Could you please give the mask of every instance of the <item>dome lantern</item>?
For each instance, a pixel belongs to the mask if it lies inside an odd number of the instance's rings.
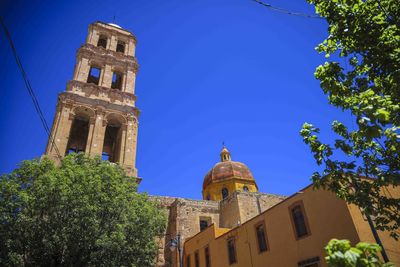
[[[223,148],[220,153],[221,162],[230,161],[231,161],[231,155],[229,151],[225,146],[224,144],[223,147]]]

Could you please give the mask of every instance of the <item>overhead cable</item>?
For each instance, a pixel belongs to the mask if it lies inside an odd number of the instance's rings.
[[[251,0],[271,10],[285,14],[289,15],[298,16],[315,19],[325,19],[321,17],[320,16],[312,15],[296,12],[289,11],[289,10],[273,6],[270,4],[263,2],[259,0]]]
[[[61,155],[55,142],[47,123],[42,111],[39,103],[26,73],[24,69],[22,64],[15,47],[10,34],[6,26],[2,17],[0,15],[0,22],[10,45],[16,62],[19,69],[22,75],[28,92],[31,98],[35,108],[35,110],[39,117],[41,121],[43,127],[47,134],[50,141],[54,147],[55,150],[59,159],[61,159]]]

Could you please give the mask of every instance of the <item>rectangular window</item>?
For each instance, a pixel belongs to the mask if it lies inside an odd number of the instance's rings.
[[[117,72],[113,72],[111,88],[116,89],[117,89],[121,90],[122,86],[122,74]]]
[[[99,84],[101,69],[97,67],[93,67],[93,65],[90,69],[89,74],[87,81],[87,83],[93,83],[97,85]]]
[[[191,254],[187,255],[186,260],[186,267],[190,267],[190,263],[192,263],[190,261],[191,257],[190,259],[190,255]]]
[[[101,47],[106,48],[107,44],[107,37],[106,37],[102,35],[99,37],[99,39],[97,45],[99,47]]]
[[[199,260],[199,255],[197,250],[195,253],[195,267],[200,267]]]
[[[261,223],[256,226],[256,231],[258,246],[260,254],[262,252],[264,252],[268,250],[266,235],[266,233],[264,223]]]
[[[200,231],[202,231],[208,227],[208,221],[204,220],[200,220]]]
[[[125,43],[121,41],[118,41],[116,49],[116,52],[124,53],[125,51]]]
[[[206,267],[210,267],[211,266],[210,261],[209,249],[208,245],[205,249],[205,261]]]
[[[319,265],[320,259],[318,256],[316,257],[304,260],[298,262],[298,267],[318,267]]]
[[[306,220],[304,210],[302,204],[296,204],[290,209],[291,213],[292,221],[293,222],[297,238],[300,238],[309,235],[309,231]]]
[[[227,243],[228,251],[228,260],[230,265],[236,263],[237,261],[236,255],[235,240],[234,238],[230,238],[232,239],[228,239]]]

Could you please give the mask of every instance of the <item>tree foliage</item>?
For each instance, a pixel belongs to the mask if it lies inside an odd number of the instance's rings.
[[[312,179],[316,186],[326,188],[334,192],[341,198],[362,208],[364,212],[374,217],[377,229],[390,231],[393,237],[399,237],[400,217],[400,199],[392,197],[387,188],[400,184],[400,72],[400,5],[398,0],[307,0],[315,6],[318,13],[327,20],[329,36],[315,49],[330,59],[316,69],[315,76],[320,82],[321,88],[328,98],[330,104],[352,114],[356,123],[351,128],[338,121],[332,122],[332,130],[337,136],[333,143],[328,144],[321,141],[318,136],[319,129],[311,124],[305,123],[301,131],[301,135],[310,148],[317,163],[323,167],[322,171],[313,173]],[[359,177],[367,177],[373,179],[363,179]]]
[[[328,244],[325,249],[328,256],[325,258],[327,262],[329,267],[394,267],[393,263],[384,263],[380,260],[378,255],[381,250],[380,246],[376,244],[371,244],[362,242],[358,243],[355,247],[351,247],[349,240],[342,240],[332,239]]]
[[[157,252],[155,237],[165,229],[165,214],[157,208],[156,204],[149,201],[147,195],[137,193],[137,185],[135,179],[127,176],[119,166],[103,161],[99,158],[90,158],[82,154],[70,154],[63,159],[60,166],[56,166],[48,159],[25,161],[10,174],[2,175],[0,181],[0,265],[7,266],[152,266]]]

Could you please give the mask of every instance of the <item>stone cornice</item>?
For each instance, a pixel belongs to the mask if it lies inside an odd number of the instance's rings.
[[[141,111],[135,107],[124,105],[119,105],[111,103],[110,102],[98,99],[94,99],[82,96],[69,92],[63,92],[59,94],[59,102],[61,102],[67,104],[74,104],[74,103],[87,105],[91,107],[99,107],[95,109],[103,109],[106,111],[117,111],[129,117],[129,116],[133,116],[137,119]]]
[[[78,49],[77,54],[78,59],[82,58],[87,58],[96,62],[99,64],[106,64],[114,66],[118,66],[122,68],[126,68],[136,73],[139,68],[136,58],[132,56],[127,55],[114,51],[100,47],[97,47],[91,44],[85,43]]]
[[[127,102],[132,102],[136,101],[136,95],[133,94],[128,92],[124,92],[120,90],[104,87],[91,83],[87,83],[74,80],[70,80],[67,84],[67,91],[73,92],[76,88],[85,93],[86,96],[103,94],[104,95],[111,99],[127,100]]]

